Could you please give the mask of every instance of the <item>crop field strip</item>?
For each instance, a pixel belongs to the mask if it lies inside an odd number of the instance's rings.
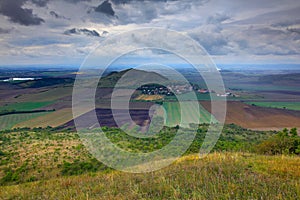
[[[12,114],[8,115],[0,116],[0,130],[4,130],[13,128],[16,124],[21,123],[25,121],[26,121],[39,117],[49,114],[50,113],[32,113],[28,114]]]
[[[7,110],[24,111],[30,111],[44,107],[50,105],[54,103],[54,101],[47,101],[45,102],[28,102],[14,103],[10,104],[0,107],[0,111]]]
[[[41,102],[54,101],[58,100],[67,96],[71,96],[72,94],[72,87],[60,87],[56,88],[51,88],[44,91],[41,91],[37,93],[27,94],[22,95],[15,99],[18,101],[21,102],[29,102],[36,101]]]
[[[300,102],[247,102],[247,104],[263,107],[274,108],[286,109],[291,110],[296,110],[300,111]]]
[[[61,110],[50,113],[26,120],[27,121],[24,120],[14,126],[15,128],[28,127],[32,128],[37,127],[48,127],[46,126],[56,127],[64,124],[72,120],[73,119],[72,110],[71,108],[64,108],[66,109],[61,109]]]
[[[217,122],[217,120],[206,110],[199,104],[197,103],[182,102],[183,109],[183,113],[181,115],[181,108],[179,103],[177,102],[167,102],[163,104],[163,105],[166,110],[167,114],[166,125],[172,127],[180,124],[181,118],[185,119],[184,121],[196,123],[197,123],[198,119],[200,123],[210,123],[211,117],[213,122]],[[199,109],[200,115],[200,117],[197,112],[197,109]],[[199,107],[200,108],[197,108],[198,105]]]

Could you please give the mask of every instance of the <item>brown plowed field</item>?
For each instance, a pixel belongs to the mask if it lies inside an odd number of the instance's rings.
[[[242,103],[244,102],[232,101],[228,101],[227,104],[227,109],[226,124],[229,124],[233,123],[241,126],[245,128],[255,129],[262,130],[276,130],[281,129],[287,127],[287,128],[296,127],[300,128],[300,111],[294,111],[281,109],[267,108],[249,105]],[[206,110],[207,109],[210,113],[211,109],[211,102],[207,101],[200,102]],[[219,116],[215,116],[217,120]],[[218,103],[218,102],[215,103],[219,106]]]

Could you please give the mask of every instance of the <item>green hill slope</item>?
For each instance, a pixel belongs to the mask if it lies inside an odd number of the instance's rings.
[[[228,153],[214,153],[205,158],[200,160],[193,156],[184,157],[181,162],[178,162],[160,171],[144,174],[131,174],[118,172],[104,173],[97,173],[54,179],[47,181],[36,182],[13,186],[0,187],[0,198],[7,199],[106,199],[210,199],[297,199],[300,195],[299,187],[300,179],[299,157],[292,157],[278,156],[274,157],[260,156],[256,156],[252,154]]]

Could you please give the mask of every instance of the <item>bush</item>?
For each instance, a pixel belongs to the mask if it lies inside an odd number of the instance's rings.
[[[294,128],[289,131],[288,129],[285,129],[272,137],[269,139],[261,143],[257,146],[257,152],[259,153],[271,155],[282,154],[295,154],[299,155],[300,153],[300,138],[297,133],[297,130],[298,129]]]
[[[89,161],[78,161],[78,160],[72,163],[66,162],[63,163],[62,168],[62,172],[61,170],[62,175],[79,175],[88,172],[94,172],[108,169],[108,168],[97,160],[96,159],[92,159]]]

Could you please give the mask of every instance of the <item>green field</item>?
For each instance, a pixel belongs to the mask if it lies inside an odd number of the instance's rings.
[[[300,102],[247,102],[247,104],[249,104],[262,107],[276,108],[292,110],[300,110]]]
[[[163,105],[166,111],[166,125],[172,127],[180,124],[181,118],[186,121],[190,123],[193,123],[200,124],[197,122],[199,118],[200,123],[210,123],[211,116],[213,122],[217,122],[217,120],[206,110],[198,103],[197,102],[193,103],[189,102],[182,102],[181,104],[183,107],[183,112],[181,115],[181,110],[180,103],[178,102],[165,102]],[[196,111],[197,110],[197,106],[199,106],[200,117]]]
[[[30,111],[47,106],[55,102],[53,101],[47,101],[45,102],[30,102],[14,103],[10,104],[0,107],[0,111],[8,110],[21,111]]]
[[[3,130],[10,129],[17,124],[34,118],[48,114],[48,112],[44,112],[42,113],[33,113],[27,114],[29,113],[23,114],[12,114],[8,115],[0,116],[0,130]]]

